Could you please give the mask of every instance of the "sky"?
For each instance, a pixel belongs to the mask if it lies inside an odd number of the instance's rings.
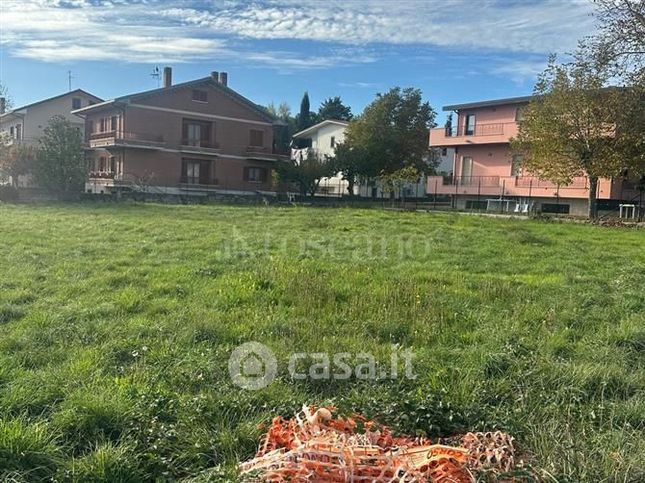
[[[174,83],[205,77],[213,70],[229,72],[229,86],[258,104],[287,102],[296,113],[304,91],[309,92],[313,111],[326,97],[339,96],[358,114],[379,93],[395,86],[420,88],[437,113],[439,123],[445,118],[442,105],[531,94],[537,73],[545,68],[549,53],[566,54],[574,49],[578,40],[594,31],[591,0],[205,0],[0,0],[0,82],[8,91],[15,107],[67,92],[70,70],[73,89],[81,88],[104,99],[156,88],[157,80],[150,75],[155,67],[172,66]]]

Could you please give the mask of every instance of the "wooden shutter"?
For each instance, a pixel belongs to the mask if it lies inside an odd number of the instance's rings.
[[[209,184],[210,176],[210,162],[208,161],[201,161],[200,164],[200,173],[199,171],[200,176],[199,183],[205,185]]]
[[[201,123],[200,135],[202,144],[204,145],[208,145],[209,144],[210,136],[210,127],[211,127],[210,123]]]

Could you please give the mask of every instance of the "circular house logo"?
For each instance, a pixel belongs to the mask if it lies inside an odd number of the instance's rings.
[[[247,342],[235,348],[231,354],[228,365],[230,377],[235,385],[244,389],[253,390],[261,389],[268,386],[273,381],[276,376],[277,370],[277,361],[272,351],[266,346],[257,342]]]

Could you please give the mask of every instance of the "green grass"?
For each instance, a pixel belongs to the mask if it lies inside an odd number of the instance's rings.
[[[220,481],[233,478],[235,463],[252,455],[263,431],[257,426],[277,414],[290,415],[304,403],[333,404],[346,414],[355,411],[377,418],[403,432],[443,436],[469,430],[499,429],[510,432],[547,480],[567,482],[637,482],[645,478],[645,232],[580,225],[495,219],[447,214],[398,213],[369,210],[202,206],[60,204],[51,206],[0,205],[0,481]],[[414,349],[416,380],[350,381],[293,381],[286,371],[291,352],[370,352],[387,365],[392,344]],[[231,351],[246,340],[267,344],[278,355],[279,375],[275,383],[257,392],[234,387],[226,369]]]

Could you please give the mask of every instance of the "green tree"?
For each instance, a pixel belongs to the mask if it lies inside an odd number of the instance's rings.
[[[331,119],[337,120],[350,121],[353,117],[350,107],[344,105],[340,97],[336,96],[324,100],[321,104],[318,111],[318,122]]]
[[[409,183],[418,183],[421,175],[415,167],[411,166],[407,166],[390,173],[384,173],[377,178],[383,191],[391,193],[391,197],[397,192],[401,193],[401,199],[404,203],[405,199],[403,188]]]
[[[69,121],[61,116],[53,116],[49,122],[40,141],[40,147],[34,168],[34,173],[37,183],[41,186],[54,190],[68,193],[82,190],[86,175],[86,170],[82,145],[82,136],[80,130],[72,125]]]
[[[0,173],[6,177],[11,177],[12,186],[17,187],[19,176],[29,175],[32,171],[37,152],[34,147],[22,144],[9,144],[8,140],[4,135],[0,141]]]
[[[529,172],[545,179],[562,184],[569,184],[574,176],[587,176],[589,181],[588,214],[591,219],[597,216],[596,192],[599,178],[610,178],[621,175],[629,166],[641,169],[638,159],[624,154],[626,149],[633,153],[633,147],[625,148],[634,142],[633,129],[624,122],[623,109],[636,110],[638,106],[628,107],[633,100],[631,93],[625,89],[605,87],[609,75],[607,71],[599,71],[594,64],[582,60],[568,65],[558,65],[552,57],[546,70],[539,77],[535,89],[536,99],[529,103],[519,124],[518,136],[512,140],[512,148],[525,154],[523,165]]]
[[[293,135],[297,130],[295,118],[291,114],[291,110],[289,106],[286,102],[282,102],[276,107],[273,102],[266,107],[267,111],[277,119],[280,123],[275,123],[273,128],[274,134],[274,144],[277,151],[286,153],[289,149]]]
[[[299,132],[313,125],[312,118],[310,110],[310,102],[308,92],[305,92],[301,101],[299,114],[296,119],[297,123],[297,128]]]
[[[420,173],[426,173],[429,167],[426,161],[428,157],[428,138],[429,128],[434,126],[435,112],[427,102],[423,102],[421,90],[410,88],[403,89],[396,87],[384,94],[378,94],[376,99],[366,107],[362,115],[350,122],[346,131],[345,146],[337,150],[335,165],[341,170],[352,187],[356,179],[369,179],[390,174],[406,167],[413,167]]]
[[[332,176],[334,173],[333,165],[328,158],[323,158],[317,155],[311,149],[307,152],[307,156],[300,160],[291,160],[290,162],[280,163],[277,168],[278,181],[297,184],[300,192],[303,196],[309,195],[314,196],[322,178]]]

